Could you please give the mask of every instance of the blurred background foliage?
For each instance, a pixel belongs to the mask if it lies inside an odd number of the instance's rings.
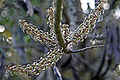
[[[24,64],[31,63],[36,60],[37,60],[42,56],[48,51],[46,47],[42,44],[33,40],[30,36],[24,33],[18,25],[18,20],[20,19],[24,19],[28,22],[33,24],[37,26],[37,28],[41,29],[44,31],[48,31],[49,33],[49,28],[47,24],[46,25],[47,20],[47,16],[46,11],[52,4],[53,0],[29,0],[32,5],[34,13],[32,16],[27,7],[30,7],[25,5],[25,1],[28,1],[26,0],[0,0],[0,30],[3,30],[3,32],[0,32],[0,80],[57,80],[53,70],[52,68],[46,71],[41,73],[39,76],[23,77],[12,75],[5,73],[5,71],[4,67],[10,64],[14,65],[15,64]],[[104,50],[104,48],[99,48],[95,49],[91,49],[83,52],[80,52],[80,54],[77,54],[63,55],[63,58],[57,63],[57,67],[59,68],[62,75],[63,80],[92,80],[92,75],[98,71],[99,67],[99,62],[101,62],[101,57]],[[84,42],[79,44],[80,45],[75,46],[75,49],[78,49],[83,48],[87,46],[101,44],[105,44],[106,42],[105,27],[108,26],[108,29],[111,29],[111,24],[114,23],[119,27],[120,23],[119,16],[120,18],[120,1],[118,0],[107,0],[110,5],[110,10],[106,11],[105,10],[105,15],[101,17],[99,21],[96,25],[95,30],[91,32],[88,36],[88,37]],[[75,30],[77,27],[89,13],[89,8],[85,11],[82,10],[80,0],[64,0],[63,18],[62,23],[66,23],[70,25],[71,30]],[[105,75],[101,77],[99,77],[98,78],[99,74],[97,74],[97,78],[94,79],[96,80],[119,80],[120,78],[119,76],[114,75],[118,73],[111,70],[109,70],[109,72]],[[111,66],[113,67],[115,63],[114,59]],[[106,65],[105,67],[104,65],[102,73],[106,69]],[[119,74],[119,67],[118,66],[117,70]],[[107,56],[105,60],[109,59]],[[118,9],[118,13],[116,13],[117,11]],[[99,1],[97,0],[96,0],[94,1]],[[105,61],[103,62],[108,62],[106,61]],[[107,65],[107,64],[108,63],[104,64]]]

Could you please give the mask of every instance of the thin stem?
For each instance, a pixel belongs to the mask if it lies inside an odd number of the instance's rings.
[[[63,8],[62,4],[64,0],[57,0],[56,3],[55,16],[55,24],[54,22],[55,28],[55,32],[58,43],[61,49],[62,47],[63,49],[63,50],[66,54],[67,52],[67,51],[63,37],[60,26],[62,15],[62,8]]]
[[[90,50],[88,49],[98,48],[102,47],[103,49],[104,45],[94,45],[96,46],[91,46],[87,47],[77,50],[70,50],[70,53],[77,53],[83,51]]]

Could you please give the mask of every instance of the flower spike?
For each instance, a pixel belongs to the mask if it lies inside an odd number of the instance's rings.
[[[56,46],[57,43],[56,43],[55,39],[51,39],[51,35],[47,32],[43,32],[42,30],[38,30],[37,27],[31,24],[29,24],[24,20],[19,20],[19,24],[20,26],[23,30],[24,31],[28,34],[35,40],[43,43],[44,41],[48,47],[52,46]]]
[[[12,74],[17,75],[20,76],[18,75],[25,76],[34,74],[35,75],[39,75],[40,73],[40,72],[44,71],[49,68],[56,64],[57,61],[61,58],[63,53],[62,53],[61,49],[57,48],[53,48],[55,49],[51,49],[48,53],[43,56],[46,58],[42,58],[41,56],[41,59],[36,61],[31,64],[23,65],[18,65],[10,66],[10,65],[6,68],[7,72],[10,72]]]
[[[103,3],[101,3],[92,11],[91,12],[88,16],[89,17],[86,17],[82,24],[72,33],[70,37],[71,37],[71,41],[75,43],[81,42],[86,38],[87,38],[88,33],[95,27],[95,24],[100,15],[103,14],[104,10],[103,5]]]

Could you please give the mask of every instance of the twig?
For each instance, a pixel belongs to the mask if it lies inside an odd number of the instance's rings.
[[[30,1],[31,0],[26,0],[26,4],[28,9],[27,12],[27,16],[33,16],[34,12],[34,10]]]
[[[119,43],[119,30],[118,25],[117,27],[115,23],[114,22],[111,28],[112,34],[113,40],[112,38],[112,43],[114,55],[116,64],[119,64],[120,60],[120,56]]]
[[[87,47],[77,50],[70,50],[70,53],[76,53],[84,51],[95,48],[103,48],[105,46],[103,45],[94,45],[96,46],[91,46]]]
[[[17,0],[18,4],[26,11],[28,11],[28,8],[26,3],[22,0]],[[33,6],[32,9],[33,7],[33,12],[40,15],[42,18],[43,16],[41,15],[43,15],[40,8],[36,7]],[[8,3],[14,6],[15,8],[19,8],[17,7],[15,7],[17,6],[11,3]],[[32,5],[31,4],[31,6],[32,6]]]
[[[53,69],[54,71],[54,73],[57,78],[57,80],[62,80],[62,78],[61,74],[59,70],[55,65]]]

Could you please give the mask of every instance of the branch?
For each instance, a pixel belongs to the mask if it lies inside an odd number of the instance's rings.
[[[61,74],[59,70],[55,65],[53,69],[55,75],[57,79],[58,80],[62,80],[62,78]]]
[[[95,48],[103,48],[105,46],[103,45],[94,45],[96,46],[91,46],[87,47],[77,50],[70,50],[70,53],[77,53],[83,51],[84,51]]]
[[[30,1],[31,0],[26,0],[26,4],[28,9],[27,14],[27,16],[33,16],[34,12],[34,10]]]
[[[32,15],[34,13],[38,14],[42,17],[43,17],[42,14],[43,16],[42,10],[38,7],[31,6],[33,5],[30,3],[30,7],[33,7],[30,9],[33,9],[32,13],[29,13]],[[17,0],[17,3],[26,11],[30,10],[29,9],[28,5],[27,7],[27,3],[26,3],[22,0]],[[13,5],[13,7],[17,8],[19,7],[14,4],[10,3],[9,4],[9,5]],[[29,0],[29,2],[30,2],[30,1]]]
[[[105,58],[106,54],[105,56],[106,52],[106,46],[105,44],[105,49],[101,57],[100,62],[98,69],[92,77],[91,80],[96,79],[100,78],[99,77],[100,72],[101,72],[105,62]]]
[[[105,76],[109,69],[112,62],[112,58],[113,57],[109,56],[107,63],[106,69],[104,71],[101,75],[101,77]]]
[[[60,25],[62,14],[62,9],[63,7],[62,6],[63,0],[57,0],[56,3],[55,16],[55,24],[54,22],[55,28],[55,32],[58,43],[61,49],[62,48],[64,49],[62,50],[66,53],[68,53],[64,42],[63,36],[61,30]]]

